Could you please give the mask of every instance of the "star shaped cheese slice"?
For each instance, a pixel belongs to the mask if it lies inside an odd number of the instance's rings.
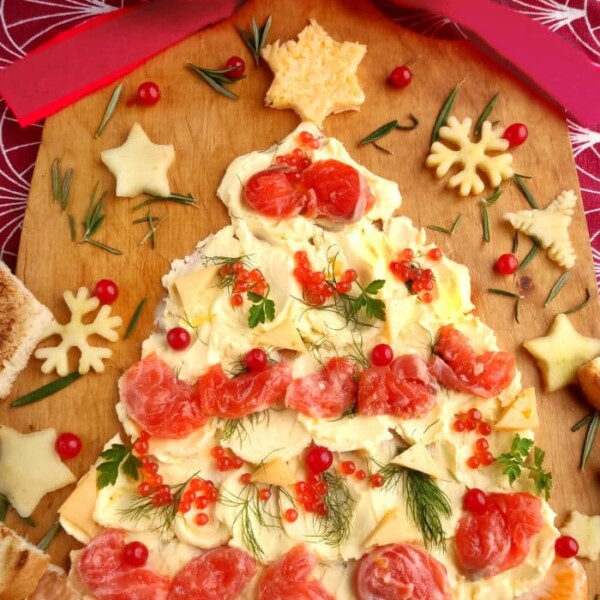
[[[173,145],[163,145],[152,143],[139,123],[134,123],[124,144],[119,147],[103,151],[100,158],[117,179],[116,195],[122,197],[134,197],[144,193],[160,196],[170,196],[170,191],[167,173],[175,158],[175,153]]]
[[[0,493],[4,494],[21,517],[30,516],[43,496],[47,493],[61,488],[75,481],[75,476],[62,462],[55,450],[56,432],[53,428],[27,434],[22,434],[8,427],[0,426]]]
[[[548,391],[558,390],[575,381],[577,369],[583,364],[600,355],[600,339],[585,337],[576,331],[565,314],[557,314],[546,336],[537,338],[524,342],[524,346],[536,359]]]
[[[548,250],[548,256],[562,267],[569,269],[574,266],[576,256],[569,237],[568,228],[571,222],[573,213],[577,198],[573,190],[563,191],[547,208],[520,211],[515,213],[505,213],[504,218],[509,221],[514,228],[537,240],[542,247]]]
[[[345,42],[341,43],[331,38],[315,20],[311,20],[309,25],[298,34],[298,41],[291,40],[280,45],[279,40],[263,48],[261,55],[269,65],[274,74],[274,79],[266,95],[265,104],[274,108],[283,109],[292,108],[305,120],[311,121],[320,126],[327,115],[348,110],[358,110],[359,105],[364,102],[365,96],[358,82],[357,73],[358,66],[366,52],[366,46],[358,43]]]

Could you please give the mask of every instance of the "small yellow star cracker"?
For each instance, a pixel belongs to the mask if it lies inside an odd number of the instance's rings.
[[[504,180],[513,176],[512,155],[506,151],[510,143],[502,137],[504,130],[500,128],[493,128],[491,122],[484,121],[481,130],[480,141],[474,142],[470,138],[472,122],[471,118],[465,118],[461,123],[455,116],[449,116],[447,124],[440,128],[439,135],[440,141],[435,141],[431,147],[431,152],[426,160],[427,167],[436,167],[436,178],[443,178],[454,165],[459,165],[463,168],[451,177],[448,182],[449,189],[458,187],[460,196],[467,196],[472,193],[479,194],[484,190],[485,184],[478,171],[485,174],[491,186],[497,187]]]
[[[545,209],[536,209],[520,211],[515,213],[505,213],[504,218],[509,221],[514,228],[537,240],[542,247],[548,250],[548,256],[562,267],[569,269],[574,266],[576,256],[569,237],[568,228],[571,222],[577,198],[572,189],[560,193],[558,197]]]
[[[135,123],[132,127],[125,143],[119,147],[103,151],[100,158],[117,180],[116,195],[122,197],[134,197],[144,193],[162,196],[170,196],[170,188],[167,173],[175,158],[175,153],[173,145],[160,145],[152,142],[139,124]]]
[[[567,316],[561,313],[556,316],[546,336],[537,338],[524,342],[524,346],[536,359],[548,391],[556,391],[575,381],[577,369],[583,364],[600,355],[600,339],[586,337],[578,333],[573,327]]]
[[[315,20],[311,20],[309,25],[299,33],[297,42],[293,40],[280,44],[279,40],[263,48],[261,55],[269,65],[274,74],[274,79],[266,95],[265,104],[278,109],[292,108],[305,120],[311,121],[319,126],[329,114],[358,109],[365,99],[364,93],[360,87],[357,76],[358,66],[366,52],[366,46],[358,43],[345,42],[341,43],[333,40]]]
[[[24,518],[32,514],[42,497],[47,493],[61,488],[75,481],[75,476],[61,461],[55,449],[57,435],[55,429],[48,429],[28,434],[22,434],[8,427],[0,426],[0,493],[4,494],[15,510]]]

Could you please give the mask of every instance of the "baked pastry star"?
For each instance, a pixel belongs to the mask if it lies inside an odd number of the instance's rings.
[[[101,155],[101,160],[115,176],[117,181],[116,195],[122,197],[134,197],[144,193],[160,196],[170,196],[170,191],[167,173],[175,158],[175,153],[173,145],[162,145],[153,143],[149,138],[139,123],[134,123],[124,144],[119,147],[103,151]]]

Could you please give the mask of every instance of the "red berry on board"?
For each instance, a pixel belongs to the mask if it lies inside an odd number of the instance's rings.
[[[146,564],[148,557],[148,549],[142,542],[134,541],[124,545],[122,552],[122,559],[125,564],[132,567],[142,567]]]
[[[200,512],[195,516],[194,520],[197,526],[204,526],[209,522],[209,518],[207,514],[205,513]]]
[[[406,66],[399,66],[394,68],[390,74],[388,80],[391,86],[397,88],[405,88],[411,83],[412,79],[412,73],[410,69]]]
[[[494,270],[498,273],[502,275],[509,275],[515,273],[519,265],[519,262],[516,256],[510,253],[507,253],[500,256],[496,261],[494,266]]]
[[[189,332],[182,327],[175,327],[170,329],[167,333],[166,338],[167,343],[170,348],[176,351],[181,351],[186,349],[189,345],[191,341],[191,336]]]
[[[74,458],[80,453],[82,446],[81,439],[76,434],[70,433],[62,433],[57,438],[55,444],[55,450],[62,460],[66,460]]]
[[[119,289],[117,285],[114,281],[107,279],[103,279],[98,281],[94,289],[93,295],[98,298],[98,299],[102,305],[114,303],[119,294]]]
[[[510,147],[518,146],[522,144],[527,140],[528,136],[528,130],[526,126],[522,123],[513,123],[505,129],[502,137],[508,141]]]
[[[371,360],[374,366],[386,366],[390,364],[394,358],[394,354],[392,349],[389,345],[384,343],[380,343],[373,347],[371,354]]]
[[[327,470],[331,465],[333,461],[333,454],[326,447],[315,445],[308,450],[306,457],[306,464],[309,470],[314,474],[318,474]]]
[[[298,511],[292,508],[285,510],[284,517],[287,522],[292,523],[296,521],[298,517]]]
[[[267,364],[267,355],[265,351],[261,348],[253,348],[246,354],[245,358],[245,362],[248,369],[253,372],[258,372],[264,370]]]
[[[226,72],[226,76],[232,78],[238,78],[244,75],[246,65],[244,60],[240,56],[232,56],[226,61],[225,66],[226,69],[233,69],[227,73]]]
[[[483,513],[487,505],[487,498],[485,493],[481,490],[477,488],[473,488],[468,490],[463,497],[463,509],[474,514],[479,514]]]
[[[160,89],[157,84],[151,81],[146,81],[139,85],[136,96],[136,103],[147,106],[151,106],[157,103],[161,97]]]
[[[558,556],[566,559],[575,557],[579,552],[579,544],[573,537],[569,536],[562,536],[557,538],[555,542],[555,551]]]

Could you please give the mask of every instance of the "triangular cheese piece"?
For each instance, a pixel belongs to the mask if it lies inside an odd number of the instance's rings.
[[[531,429],[539,427],[539,420],[535,390],[532,386],[522,391],[517,395],[512,403],[508,406],[495,425],[495,428],[499,430],[516,430]]]
[[[441,466],[431,455],[424,444],[421,442],[417,442],[406,450],[391,460],[390,463],[423,473],[439,480],[447,475]]]
[[[546,208],[520,211],[515,213],[505,213],[504,218],[510,222],[515,229],[522,232],[538,241],[543,248],[548,250],[548,256],[562,267],[569,269],[575,265],[576,256],[569,237],[568,228],[571,222],[577,198],[573,190],[564,191]]]
[[[267,485],[285,486],[294,484],[298,479],[294,472],[288,464],[280,458],[276,458],[268,462],[260,464],[252,475],[251,480],[255,483],[259,483]]]
[[[218,286],[219,280],[219,266],[209,266],[209,267],[195,271],[177,278],[172,285],[172,289],[176,291],[180,299],[186,317],[192,321],[193,326],[199,325],[194,320],[208,316],[211,307],[217,297],[221,295],[222,289]]]
[[[422,542],[422,536],[413,521],[405,504],[403,503],[386,512],[375,528],[364,541],[363,545],[365,549],[375,546],[383,546],[388,544],[404,542]]]

